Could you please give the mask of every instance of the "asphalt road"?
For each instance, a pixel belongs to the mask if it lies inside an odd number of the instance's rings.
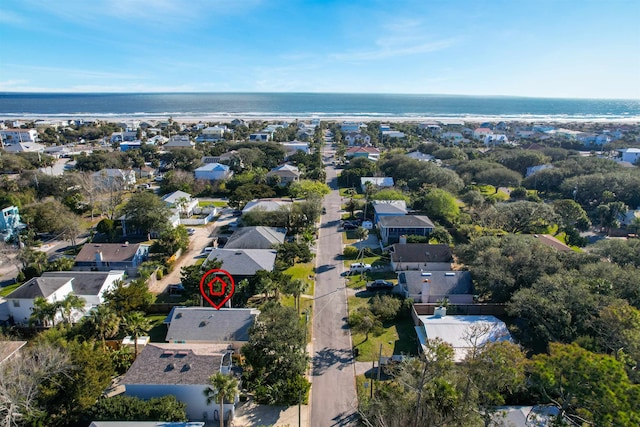
[[[336,169],[330,165],[326,169],[328,182],[333,191],[324,200],[323,205],[327,212],[322,219],[318,242],[313,324],[313,342],[311,412],[311,427],[344,426],[357,425],[357,399],[355,383],[355,374],[350,331],[347,322],[347,298],[345,282],[342,276],[343,264],[340,258],[342,251],[342,237],[339,231],[341,199],[337,188]],[[325,145],[325,154],[331,148]]]

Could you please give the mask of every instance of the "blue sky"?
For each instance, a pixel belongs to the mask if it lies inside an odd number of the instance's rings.
[[[220,0],[3,0],[0,12],[0,91],[111,92],[326,92],[365,93],[408,93],[640,99],[640,0],[468,0],[344,0],[340,1]]]

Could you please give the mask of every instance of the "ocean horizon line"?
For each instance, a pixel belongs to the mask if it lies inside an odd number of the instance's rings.
[[[640,102],[640,98],[593,97],[542,96],[503,94],[458,94],[436,93],[414,93],[392,92],[319,92],[297,91],[290,92],[282,91],[165,91],[134,91],[130,92],[124,91],[64,91],[0,91],[0,96],[31,95],[71,96],[86,95],[90,96],[101,95],[212,95],[305,95],[332,96],[336,95],[353,96],[389,96],[461,98],[486,98],[493,99],[498,98],[513,99],[585,101],[625,101]]]

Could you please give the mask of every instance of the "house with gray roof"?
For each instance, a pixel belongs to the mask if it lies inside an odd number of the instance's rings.
[[[164,144],[163,148],[168,150],[186,148],[192,148],[196,145],[188,136],[184,135],[173,135],[166,144]]]
[[[407,298],[411,298],[418,303],[435,303],[447,298],[451,304],[469,304],[473,303],[473,290],[471,273],[467,271],[403,271],[398,273],[398,283],[399,287]]]
[[[72,277],[66,277],[62,278],[56,277],[35,277],[26,282],[5,297],[8,303],[10,315],[16,323],[23,324],[28,324],[34,307],[34,300],[39,297],[43,298],[50,303],[63,300],[69,294],[73,292],[72,283]]]
[[[427,216],[421,215],[406,215],[402,216],[385,216],[381,217],[377,225],[380,231],[381,239],[384,245],[399,242],[401,236],[408,236],[412,235],[423,236],[428,236],[433,230],[435,226]]]
[[[381,217],[386,216],[405,216],[408,212],[405,200],[375,200],[371,202],[374,210],[374,224],[378,223]]]
[[[147,399],[171,395],[175,396],[178,401],[186,404],[187,417],[191,420],[212,420],[219,409],[219,404],[214,402],[208,403],[204,391],[209,385],[209,377],[218,372],[229,375],[234,375],[237,371],[233,368],[232,352],[226,345],[204,344],[168,344],[152,343],[145,346],[127,372],[122,381],[125,388],[125,394],[143,399]],[[235,396],[230,402],[225,401],[223,418],[228,419],[234,415],[235,405],[239,401],[239,396]]]
[[[26,282],[11,293],[6,298],[8,302],[9,313],[16,323],[28,324],[34,305],[34,300],[39,297],[43,298],[50,303],[63,300],[68,295],[72,293],[84,300],[85,304],[82,310],[75,311],[71,316],[74,321],[79,319],[85,313],[104,302],[103,294],[114,286],[115,282],[124,279],[124,271],[93,272],[69,271],[62,271],[58,272],[46,272],[40,277],[33,278]],[[54,321],[62,320],[59,315]]]
[[[389,250],[389,254],[392,268],[396,271],[404,270],[447,271],[451,270],[451,265],[453,261],[453,256],[449,245],[443,244],[411,243],[405,243],[401,237],[400,242],[392,245]]]
[[[211,262],[215,259],[222,262],[222,268],[232,275],[236,283],[243,279],[254,276],[258,270],[272,271],[275,264],[276,254],[276,250],[258,249],[223,249],[217,248],[212,250],[209,254],[206,262]]]
[[[233,172],[231,171],[229,166],[218,163],[207,163],[198,168],[194,171],[195,179],[199,179],[213,181],[226,179],[232,176]]]
[[[229,345],[231,349],[238,351],[249,339],[249,329],[254,323],[260,312],[254,308],[225,308],[217,309],[210,307],[174,307],[166,318],[165,322],[168,326],[166,341],[172,343],[208,343]]]
[[[259,226],[245,227],[238,228],[228,240],[224,247],[226,249],[272,249],[276,245],[284,243],[286,233],[285,229],[281,229],[273,227]]]
[[[267,178],[272,177],[278,177],[280,180],[280,184],[284,185],[299,181],[301,173],[297,167],[289,164],[284,164],[279,166],[272,169],[266,174]]]

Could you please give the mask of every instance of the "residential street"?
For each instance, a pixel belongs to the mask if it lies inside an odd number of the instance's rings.
[[[342,237],[339,231],[341,199],[337,187],[336,169],[332,166],[327,166],[327,181],[333,191],[325,197],[323,205],[327,213],[323,215],[318,244],[313,324],[313,346],[314,352],[312,362],[311,426],[316,427],[357,425],[357,403],[351,337],[347,322],[347,297],[345,283],[342,276],[343,266],[341,258],[342,250]],[[331,148],[325,145],[325,154]]]

